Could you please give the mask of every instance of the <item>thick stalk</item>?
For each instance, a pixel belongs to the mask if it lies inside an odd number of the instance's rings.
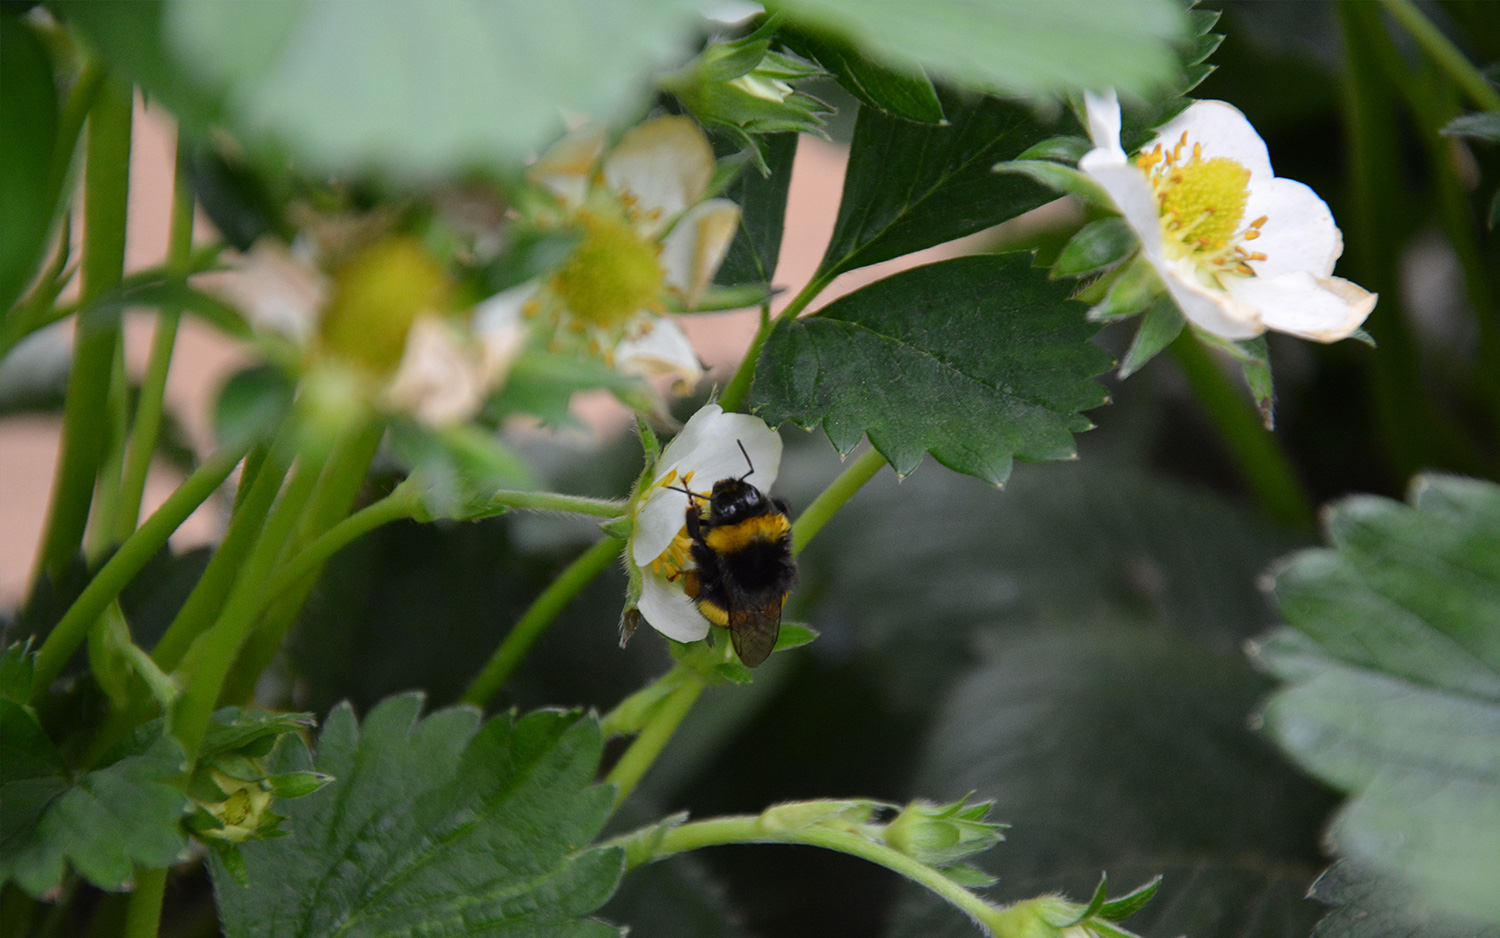
[[[516,623],[462,696],[462,702],[482,707],[486,706],[509,678],[531,647],[575,596],[618,556],[625,542],[617,538],[606,538],[590,548],[572,562],[537,598]]]
[[[95,567],[118,542],[114,536],[117,524],[121,483],[124,469],[126,444],[130,429],[129,383],[124,357],[124,344],[121,340],[116,345],[107,398],[108,418],[108,436],[104,448],[105,453],[98,475],[91,517],[86,529],[84,544],[85,558],[90,568]]]
[[[227,677],[264,607],[261,592],[316,486],[320,466],[299,460],[299,465],[267,520],[216,622],[194,645],[185,662],[186,686],[171,716],[171,728],[191,760],[195,758]]]
[[[718,403],[727,412],[740,410],[750,389],[761,352],[772,330],[780,320],[796,317],[832,280],[828,277],[816,277],[805,286],[773,320],[764,318],[750,346],[735,373],[719,398]]]
[[[1173,352],[1197,399],[1237,463],[1243,478],[1269,516],[1288,527],[1304,527],[1312,524],[1314,512],[1292,465],[1274,437],[1265,430],[1253,408],[1190,333],[1184,333],[1172,346]]]
[[[793,553],[800,553],[804,546],[821,530],[828,520],[886,464],[885,458],[872,447],[855,459],[799,516],[793,526]]]
[[[861,858],[889,869],[923,886],[964,912],[997,936],[1011,934],[1013,930],[1000,927],[1012,919],[1006,915],[1007,910],[993,905],[954,882],[942,873],[891,847],[854,832],[817,824],[787,829],[769,829],[760,816],[730,816],[686,823],[666,831],[650,856],[637,862],[649,862],[679,853],[711,846],[734,844],[794,844],[818,847]]]
[[[1429,57],[1454,83],[1460,87],[1478,109],[1484,111],[1500,111],[1500,94],[1479,71],[1418,8],[1412,0],[1381,0],[1382,6],[1402,25]]]
[[[115,541],[123,541],[136,527],[147,476],[159,435],[165,390],[181,314],[180,308],[164,308],[159,313],[131,430],[120,488]],[[167,264],[175,273],[185,274],[191,248],[195,202],[189,185],[180,143],[176,165]]]
[[[268,513],[281,488],[290,462],[275,444],[266,451],[250,485],[235,508],[224,537],[197,583],[152,652],[153,661],[165,671],[175,670],[193,642],[212,625],[242,568],[248,553],[257,542]],[[245,474],[250,472],[247,459]]]
[[[37,699],[56,678],[104,609],[159,550],[186,518],[223,483],[243,455],[242,449],[216,453],[190,475],[184,482],[111,557],[94,577],[45,640],[37,655],[32,698]]]
[[[652,765],[706,687],[704,680],[696,674],[689,673],[684,675],[674,671],[667,674],[676,675],[677,687],[658,704],[636,738],[607,775],[606,781],[615,786],[615,808],[623,803]]]
[[[126,909],[123,938],[157,938],[168,870],[137,867],[135,871],[135,887],[130,896]]]
[[[38,572],[59,579],[81,546],[108,433],[108,393],[120,330],[118,320],[98,321],[80,316],[75,333],[73,358],[66,395],[59,460],[39,557]],[[81,291],[84,302],[97,298],[119,282],[123,271],[129,180],[129,162],[133,103],[131,85],[108,78],[100,88],[90,112],[85,173],[84,240]]]

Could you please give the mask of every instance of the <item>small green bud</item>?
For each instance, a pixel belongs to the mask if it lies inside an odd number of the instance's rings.
[[[885,805],[869,801],[825,799],[805,802],[796,802],[772,806],[761,813],[760,824],[767,832],[788,832],[818,826],[847,831],[856,832],[869,822],[875,811]]]
[[[225,797],[218,800],[197,802],[196,818],[189,823],[201,839],[212,840],[235,844],[257,837],[266,823],[275,824],[268,815],[272,797],[269,785],[261,781],[245,781],[211,769],[208,776]]]
[[[954,866],[967,857],[988,849],[1003,839],[1003,825],[984,821],[992,802],[969,804],[966,797],[945,806],[923,801],[912,801],[885,829],[885,840],[888,845],[924,863],[939,868]]]

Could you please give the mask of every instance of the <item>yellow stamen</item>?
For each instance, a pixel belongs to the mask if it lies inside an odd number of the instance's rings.
[[[1268,217],[1262,216],[1242,229],[1241,225],[1249,193],[1250,171],[1229,157],[1205,158],[1201,142],[1190,143],[1185,131],[1165,153],[1161,144],[1137,157],[1137,165],[1147,174],[1157,199],[1166,254],[1173,259],[1187,258],[1209,273],[1255,274],[1248,261],[1265,259],[1264,255],[1247,253],[1239,244],[1258,238]]]

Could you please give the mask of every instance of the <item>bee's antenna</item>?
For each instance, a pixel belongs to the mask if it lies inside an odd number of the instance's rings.
[[[745,458],[749,467],[749,471],[743,476],[739,477],[739,481],[743,481],[755,472],[754,466],[742,442],[737,439],[737,444]]]
[[[689,496],[690,500],[695,499],[707,501],[707,497],[699,493],[693,492],[685,486],[676,486],[668,485],[663,487],[670,490],[679,491]]]

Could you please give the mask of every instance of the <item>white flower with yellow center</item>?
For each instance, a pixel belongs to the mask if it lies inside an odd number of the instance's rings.
[[[673,375],[683,386],[696,383],[704,368],[680,327],[665,315],[669,308],[693,309],[711,282],[736,233],[741,212],[734,202],[721,198],[705,199],[717,167],[708,140],[694,120],[679,115],[651,119],[630,130],[606,156],[603,134],[594,127],[575,132],[554,146],[530,169],[529,178],[555,196],[562,213],[558,222],[579,231],[580,240],[556,271],[529,286],[517,311],[556,327],[560,336],[581,335],[589,350],[625,373]]]
[[[1245,340],[1271,330],[1329,343],[1353,335],[1375,306],[1377,296],[1331,273],[1343,249],[1342,237],[1326,204],[1307,185],[1274,176],[1265,144],[1241,112],[1222,101],[1197,101],[1159,130],[1160,135],[1131,160],[1120,146],[1120,109],[1114,93],[1085,96],[1089,130],[1095,148],[1079,161],[1078,167],[1105,189],[1141,241],[1143,254],[1157,272],[1185,317],[1198,329],[1229,340]]]
[[[642,589],[637,609],[654,628],[678,642],[703,640],[711,626],[683,590],[682,573],[692,567],[684,516],[691,500],[683,488],[707,496],[716,480],[745,476],[753,463],[754,471],[748,480],[763,491],[770,490],[778,474],[782,450],[781,438],[756,416],[725,412],[716,404],[708,404],[693,415],[660,455],[654,480],[639,496],[626,556],[642,575]]]

